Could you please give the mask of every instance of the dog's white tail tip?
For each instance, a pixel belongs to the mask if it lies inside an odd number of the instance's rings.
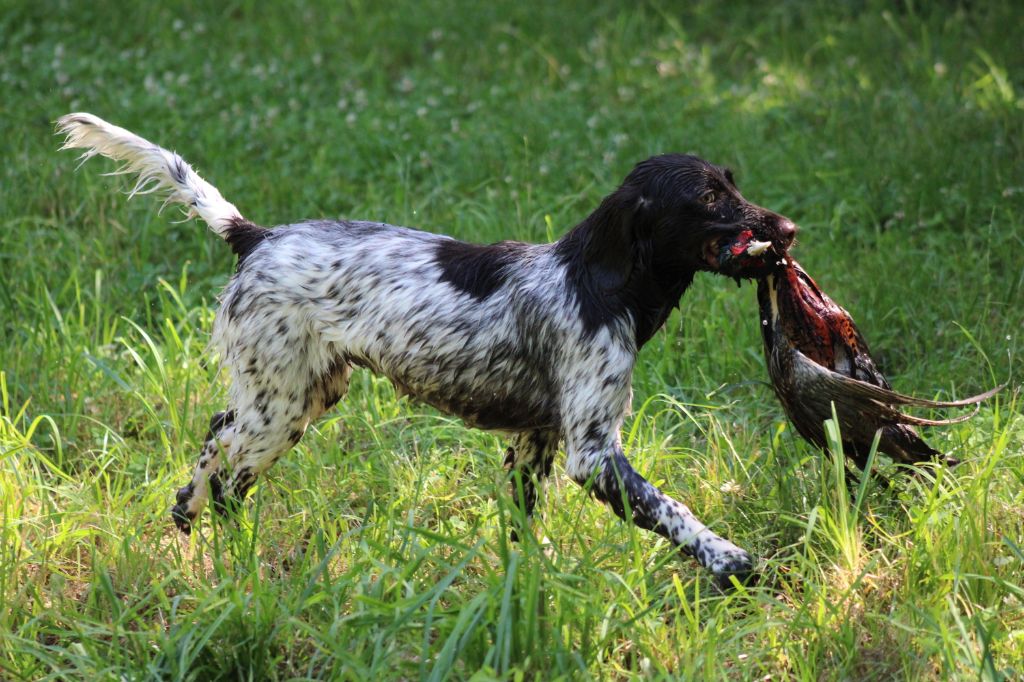
[[[122,166],[110,174],[134,174],[136,181],[128,196],[157,192],[165,193],[165,203],[181,203],[189,217],[199,216],[218,234],[225,237],[228,229],[244,219],[236,207],[224,199],[216,188],[201,178],[182,157],[124,129],[87,112],[74,112],[61,117],[56,121],[56,133],[66,136],[61,149],[83,149],[79,165],[94,156],[100,155],[122,162]]]

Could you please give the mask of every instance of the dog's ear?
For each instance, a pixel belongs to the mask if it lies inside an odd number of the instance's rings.
[[[625,285],[642,258],[641,244],[648,239],[650,200],[643,196],[637,188],[622,187],[604,200],[599,208],[591,217],[592,222],[590,234],[584,252],[584,261],[592,279],[603,292],[617,291]]]

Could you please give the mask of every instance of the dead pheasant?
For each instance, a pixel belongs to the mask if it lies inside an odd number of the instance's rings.
[[[872,360],[866,343],[849,314],[822,292],[811,277],[792,258],[785,258],[779,270],[758,280],[758,296],[766,360],[773,387],[787,415],[801,435],[816,446],[824,448],[827,444],[823,421],[833,418],[832,407],[834,402],[845,454],[863,471],[876,432],[882,430],[878,449],[900,462],[912,464],[940,458],[941,454],[919,436],[913,425],[949,425],[969,419],[974,413],[935,421],[902,413],[900,407],[950,408],[974,405],[994,395],[1002,386],[973,397],[956,401],[931,401],[896,393]],[[944,461],[952,466],[957,460],[946,456]]]

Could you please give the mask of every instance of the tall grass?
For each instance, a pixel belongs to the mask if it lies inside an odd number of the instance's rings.
[[[1015,679],[1024,674],[1024,436],[1017,362],[1024,319],[1024,86],[1018,3],[639,3],[252,3],[8,2],[0,14],[0,159],[0,679],[528,679],[658,677],[689,679]],[[629,456],[641,471],[759,559],[761,582],[726,594],[658,537],[626,526],[556,471],[530,536],[516,546],[507,540],[514,513],[499,438],[398,398],[387,381],[357,372],[351,391],[258,486],[236,525],[205,520],[189,539],[176,534],[167,514],[174,492],[188,477],[209,417],[224,404],[224,381],[206,349],[218,292],[232,270],[231,253],[199,223],[177,223],[143,198],[128,203],[98,160],[76,173],[72,156],[57,153],[51,121],[70,110],[89,110],[179,151],[252,219],[268,225],[310,217],[356,217],[413,225],[477,241],[553,239],[580,220],[641,158],[663,151],[692,151],[734,168],[747,197],[801,223],[797,257],[831,295],[851,310],[897,389],[927,396],[961,396],[1009,379],[1012,385],[969,422],[926,435],[965,463],[904,477],[881,455],[875,465],[901,483],[890,492],[868,480],[848,489],[842,465],[795,438],[764,380],[753,288],[699,277],[668,324],[641,353],[634,381],[636,407],[623,435]]]

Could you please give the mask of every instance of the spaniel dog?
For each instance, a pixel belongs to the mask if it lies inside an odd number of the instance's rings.
[[[744,200],[730,171],[689,155],[659,155],[639,163],[595,211],[553,244],[531,244],[509,241],[482,246],[410,228],[364,221],[313,220],[267,229],[249,221],[177,155],[90,114],[74,112],[57,121],[67,148],[84,148],[83,159],[99,154],[124,163],[120,171],[138,176],[132,194],[158,191],[207,223],[237,254],[237,269],[223,293],[212,336],[231,381],[226,409],[214,415],[190,483],[178,491],[171,516],[186,534],[210,498],[221,512],[242,499],[257,477],[298,442],[309,424],[345,396],[352,369],[360,366],[391,379],[398,391],[462,419],[467,425],[510,434],[506,463],[513,471],[513,495],[524,519],[530,516],[557,449],[564,447],[567,473],[621,517],[665,537],[710,570],[722,584],[752,571],[750,554],[705,527],[686,506],[660,491],[632,468],[623,453],[619,432],[631,402],[631,378],[638,350],[658,331],[699,270],[745,279],[764,274],[785,256],[797,229],[789,219]]]

